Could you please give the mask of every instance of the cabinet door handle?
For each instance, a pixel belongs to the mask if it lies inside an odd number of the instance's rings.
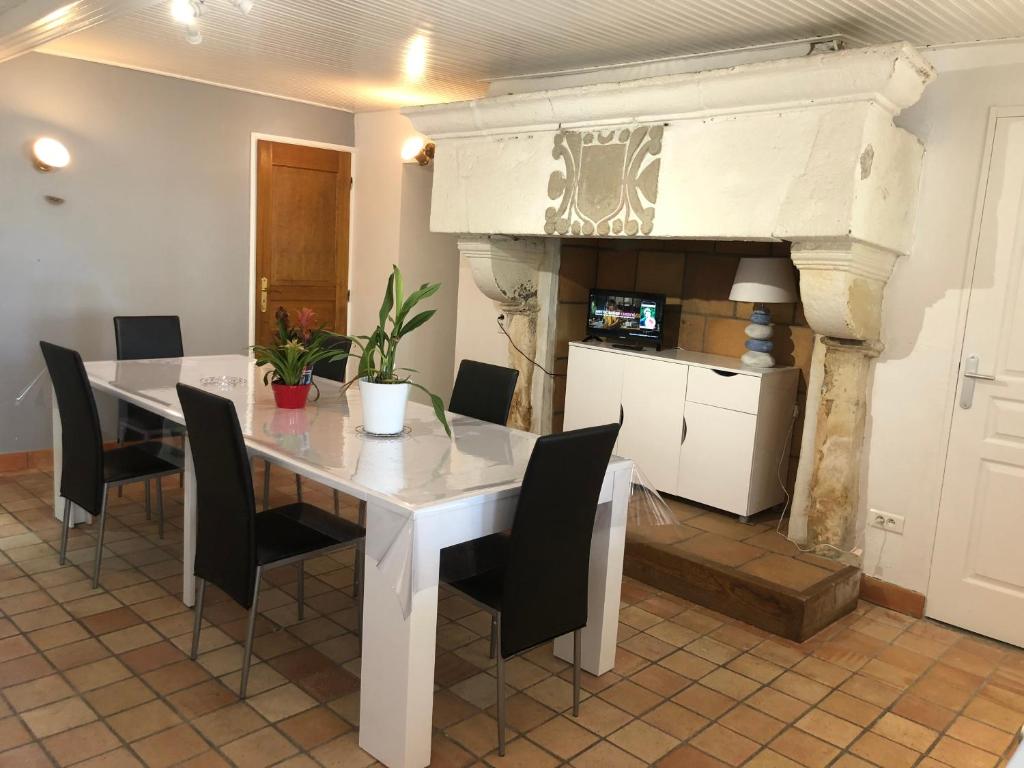
[[[622,405],[620,403],[620,416],[619,423],[620,427],[623,425],[624,421],[624,409]]]
[[[684,443],[687,436],[688,429],[686,420],[684,415],[683,419],[680,445]]]

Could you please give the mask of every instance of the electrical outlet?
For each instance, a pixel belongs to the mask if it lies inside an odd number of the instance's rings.
[[[905,518],[901,515],[880,511],[872,508],[869,512],[869,526],[900,535],[904,533]]]

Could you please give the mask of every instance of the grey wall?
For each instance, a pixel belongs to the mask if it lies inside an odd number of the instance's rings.
[[[111,317],[117,314],[179,314],[181,319],[187,354],[242,353],[247,345],[250,211],[250,133],[256,132],[349,145],[355,143],[352,114],[124,69],[39,54],[29,54],[0,65],[0,437],[0,453],[44,448],[50,446],[49,389],[46,378],[16,407],[14,397],[44,365],[37,344],[41,338],[78,349],[85,359],[111,359],[115,353]],[[30,144],[41,134],[62,140],[73,155],[70,167],[56,173],[40,174],[30,163]],[[65,197],[67,203],[54,207],[42,198],[47,194]]]

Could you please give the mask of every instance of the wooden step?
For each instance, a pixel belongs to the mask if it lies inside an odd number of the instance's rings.
[[[793,641],[802,642],[853,610],[857,603],[860,587],[861,573],[858,568],[848,565],[839,566],[822,579],[800,590],[773,582],[766,578],[715,562],[672,546],[653,542],[628,534],[625,553],[624,571],[626,575],[675,595]]]

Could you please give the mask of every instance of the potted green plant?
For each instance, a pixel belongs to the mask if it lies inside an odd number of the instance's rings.
[[[414,330],[427,322],[435,313],[434,308],[411,315],[413,308],[421,301],[435,294],[441,287],[439,283],[425,283],[408,296],[404,296],[402,275],[397,266],[393,266],[379,314],[379,324],[370,335],[351,337],[353,344],[360,349],[359,365],[357,379],[362,403],[363,427],[369,434],[392,435],[402,432],[410,387],[416,387],[427,394],[432,404],[435,414],[449,436],[451,432],[445,413],[443,400],[406,375],[416,371],[396,366],[396,359],[399,342]]]
[[[270,382],[277,407],[289,409],[304,408],[312,385],[312,370],[315,363],[323,361],[335,361],[347,356],[349,352],[324,346],[331,335],[322,324],[317,325],[315,312],[307,307],[299,310],[296,325],[290,326],[288,312],[280,306],[275,314],[277,330],[271,345],[254,345],[252,349],[258,367],[270,366],[263,376],[264,384]]]

